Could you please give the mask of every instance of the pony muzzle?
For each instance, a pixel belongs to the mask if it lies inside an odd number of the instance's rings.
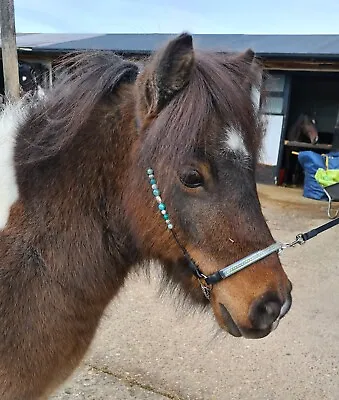
[[[238,323],[236,319],[225,304],[216,301],[213,307],[218,322],[221,327],[233,336],[238,337],[243,336],[243,337],[252,339],[263,338],[275,330],[278,326],[281,320],[288,312],[292,304],[292,299],[290,291],[283,302],[274,292],[268,292],[252,302],[249,308],[247,319],[249,321],[245,324]]]

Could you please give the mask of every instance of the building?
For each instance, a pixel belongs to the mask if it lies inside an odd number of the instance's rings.
[[[250,47],[262,61],[265,69],[262,86],[266,101],[261,105],[267,121],[267,130],[258,178],[276,184],[300,183],[296,177],[297,161],[296,153],[300,150],[309,149],[319,152],[328,152],[337,147],[339,127],[339,35],[286,35],[196,34],[194,38],[195,46],[201,49],[224,52],[242,51]],[[111,50],[127,58],[141,61],[175,35],[155,34],[107,34],[103,35],[87,34],[18,34],[17,41],[20,62],[28,63],[33,69],[38,71],[39,81],[44,86],[52,84],[53,76],[52,71],[53,65],[61,55],[73,51],[94,49]],[[307,138],[291,139],[289,135],[290,129],[302,113],[315,120],[319,136],[318,144],[312,144]]]

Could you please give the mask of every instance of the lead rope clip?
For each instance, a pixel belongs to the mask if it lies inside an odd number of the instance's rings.
[[[306,242],[302,234],[301,233],[297,235],[295,240],[289,243],[285,243],[282,245],[280,250],[279,253],[284,250],[288,248],[292,248],[298,245],[301,245],[305,243]]]

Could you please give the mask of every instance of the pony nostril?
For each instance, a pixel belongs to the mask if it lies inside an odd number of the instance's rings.
[[[254,329],[265,329],[271,326],[274,321],[276,321],[280,314],[281,308],[281,302],[277,299],[262,299],[253,303],[250,312],[250,320]]]

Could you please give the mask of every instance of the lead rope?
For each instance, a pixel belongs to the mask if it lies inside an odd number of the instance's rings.
[[[336,218],[324,224],[305,233],[301,233],[296,236],[296,240],[291,243],[299,244],[297,243],[302,244],[311,239],[315,237],[319,234],[339,224],[339,218]]]
[[[304,233],[300,233],[296,236],[295,240],[289,243],[284,243],[276,242],[264,249],[257,251],[214,273],[207,276],[203,274],[184,246],[182,245],[173,229],[173,225],[169,217],[165,204],[162,200],[158,186],[155,178],[153,169],[147,169],[147,174],[152,188],[153,194],[158,204],[158,207],[164,220],[174,239],[182,251],[184,256],[188,263],[188,265],[192,272],[198,279],[202,290],[206,298],[210,301],[210,296],[213,285],[253,264],[263,259],[276,252],[279,254],[284,250],[288,248],[292,248],[298,245],[301,245],[323,232],[339,224],[339,218],[337,218],[309,231]]]

